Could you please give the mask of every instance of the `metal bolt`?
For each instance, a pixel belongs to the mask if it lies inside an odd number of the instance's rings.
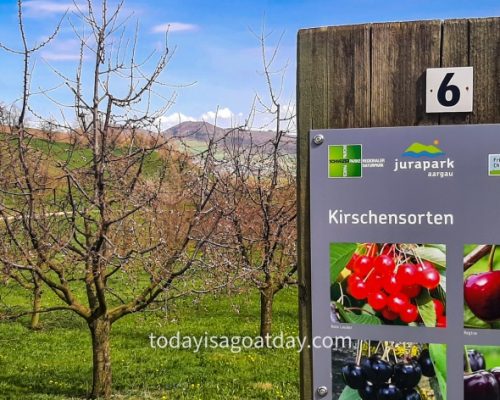
[[[320,134],[316,135],[315,135],[313,139],[314,144],[319,145],[321,145],[324,141],[324,136]]]
[[[327,387],[323,386],[317,388],[317,394],[321,397],[325,397],[328,393],[328,391]]]

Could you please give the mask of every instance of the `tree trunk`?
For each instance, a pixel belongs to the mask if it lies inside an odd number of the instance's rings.
[[[273,290],[268,289],[268,290],[261,291],[261,299],[260,297],[261,308],[260,336],[265,339],[269,339],[271,335],[272,331],[273,308],[273,304],[274,296]],[[267,340],[266,345],[268,346],[271,344]]]
[[[32,330],[39,329],[40,317],[40,313],[42,298],[42,291],[39,277],[34,274],[32,274],[34,287],[33,292],[33,306],[30,326]]]
[[[111,329],[111,321],[106,317],[99,317],[99,318],[89,323],[92,339],[93,363],[93,380],[92,391],[88,398],[92,399],[109,399],[111,395],[112,376],[111,369],[110,339]]]

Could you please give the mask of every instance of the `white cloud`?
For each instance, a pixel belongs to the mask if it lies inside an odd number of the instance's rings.
[[[164,130],[186,121],[202,121],[217,125],[222,128],[227,128],[239,125],[243,119],[243,113],[234,114],[227,106],[223,108],[220,108],[216,111],[207,111],[197,118],[178,112],[158,118],[155,124],[160,124],[160,128]]]
[[[80,54],[74,53],[75,54],[68,53],[48,52],[42,52],[42,56],[45,60],[50,61],[78,61],[80,58]]]
[[[183,122],[190,121],[196,121],[197,119],[193,117],[178,112],[167,116],[163,116],[157,119],[156,123],[160,125],[160,129],[165,130],[163,129],[168,129]]]
[[[221,108],[214,112],[215,111],[209,111],[203,114],[202,113],[202,118],[204,121],[213,122],[220,120],[229,120],[233,119],[234,115],[232,111],[228,108],[227,107],[225,108]]]
[[[168,22],[170,23],[166,23],[154,26],[152,29],[153,34],[154,33],[163,33],[170,32],[168,33],[177,32],[181,32],[194,31],[200,28],[196,25],[187,23],[175,22]]]
[[[31,1],[26,1],[22,4],[31,16],[36,16],[42,14],[60,14],[64,13],[68,11],[77,11],[77,6],[72,2],[47,1],[43,0],[29,0]]]

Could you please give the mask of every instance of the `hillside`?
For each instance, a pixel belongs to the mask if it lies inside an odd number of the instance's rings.
[[[183,122],[162,132],[163,136],[182,142],[182,147],[190,151],[198,152],[206,149],[209,138],[213,138],[217,140],[227,137],[233,140],[237,139],[239,143],[243,148],[251,145],[261,145],[269,143],[273,139],[275,135],[273,131],[249,131],[239,130],[237,135],[233,135],[235,129],[225,129],[203,121],[190,121],[188,122]],[[33,138],[40,140],[39,143],[43,143],[47,140],[62,144],[68,144],[76,140],[81,143],[84,138],[83,136],[76,138],[66,132],[46,132],[42,130],[34,128],[28,128],[27,131]],[[295,137],[284,137],[281,142],[282,148],[287,154],[295,154],[296,150],[296,141]],[[112,135],[116,135],[120,132],[120,142],[126,143],[129,136],[128,131],[123,132],[118,129],[111,131]],[[143,130],[137,133],[136,139],[147,140],[151,137],[151,132]],[[11,133],[11,128],[7,126],[0,126],[0,132],[7,134]]]
[[[232,128],[228,129],[221,128],[207,122],[201,121],[186,121],[168,129],[163,132],[165,136],[182,140],[188,142],[190,147],[203,147],[203,144],[207,142],[209,138],[220,139],[226,136],[231,137]],[[238,139],[243,147],[248,146],[253,143],[255,145],[261,145],[267,143],[274,138],[275,134],[273,131],[240,131],[238,135]],[[288,137],[283,139],[282,143],[285,150],[289,153],[295,153],[296,148],[295,143],[296,141],[294,137]]]

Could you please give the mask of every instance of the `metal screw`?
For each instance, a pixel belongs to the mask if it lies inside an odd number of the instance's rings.
[[[317,388],[317,394],[321,397],[325,397],[328,393],[328,391],[327,387],[323,386]]]
[[[324,141],[324,136],[320,134],[316,135],[315,135],[313,139],[314,144],[319,145],[321,145]]]

